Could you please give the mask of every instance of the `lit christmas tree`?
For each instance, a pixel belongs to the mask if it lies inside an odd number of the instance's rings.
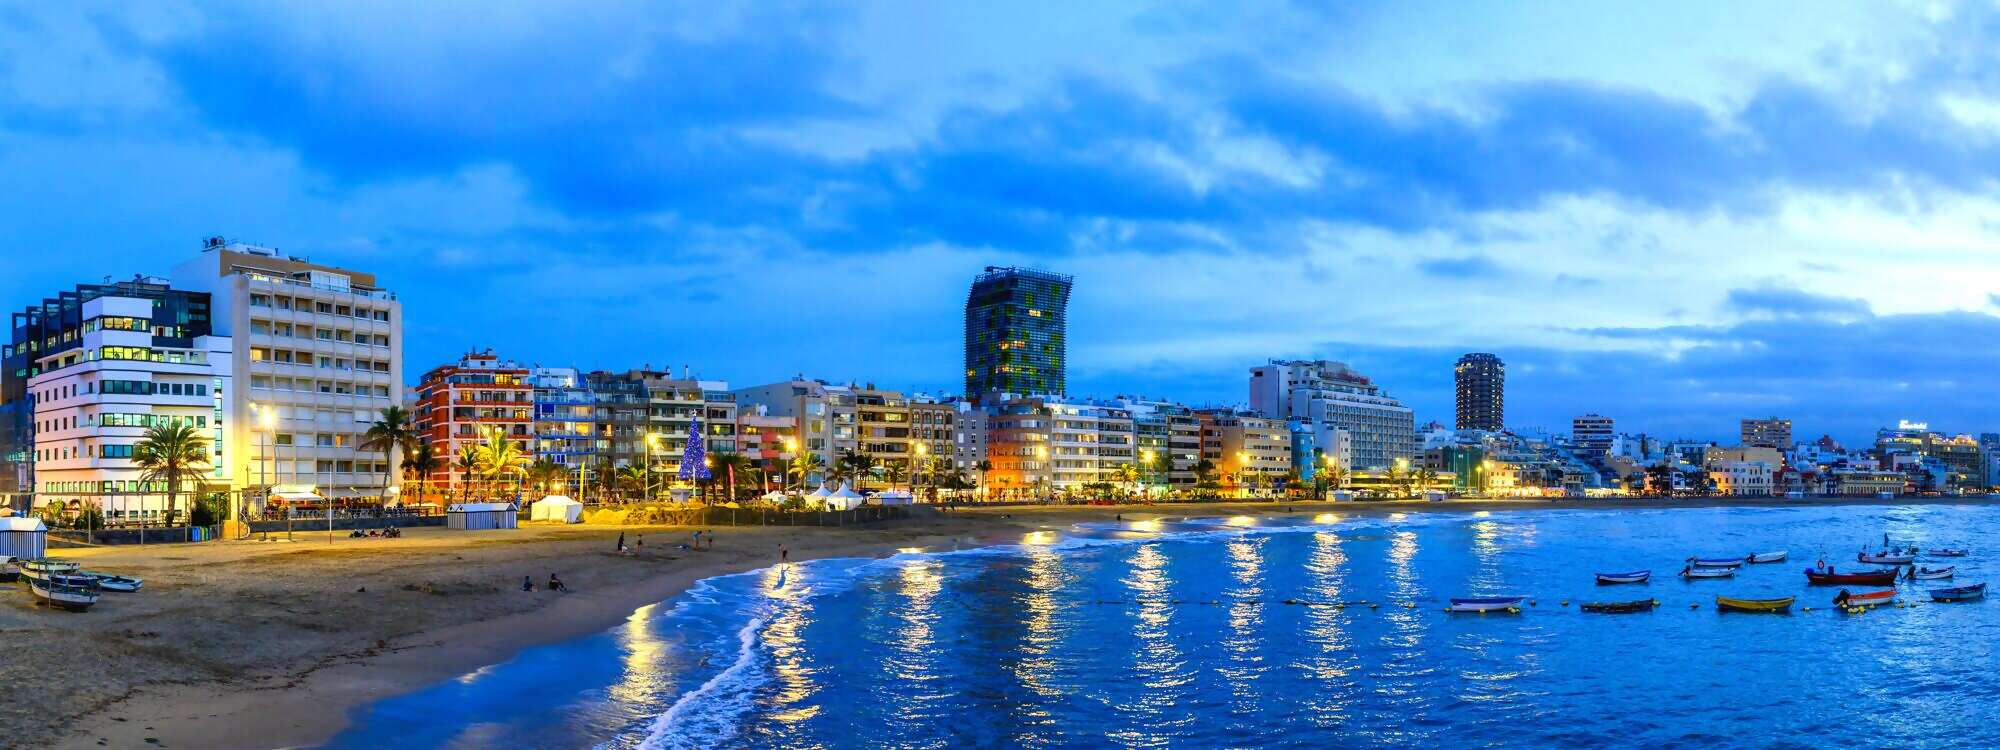
[[[702,481],[708,480],[711,476],[706,460],[705,438],[701,421],[697,418],[690,426],[688,437],[678,470],[678,477],[683,480]]]

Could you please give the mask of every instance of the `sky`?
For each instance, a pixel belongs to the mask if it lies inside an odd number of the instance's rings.
[[[1741,417],[1789,416],[1798,434],[1860,441],[1903,418],[1955,432],[2000,431],[2000,195],[2000,9],[1989,3],[1206,3],[485,3],[0,3],[0,301],[16,310],[73,284],[168,270],[215,234],[374,273],[405,302],[409,377],[475,347],[534,364],[616,369],[652,364],[746,385],[805,376],[947,393],[962,383],[962,306],[970,278],[986,265],[1023,265],[1071,274],[1069,386],[1073,395],[1167,397],[1202,406],[1244,402],[1249,368],[1276,357],[1346,360],[1430,420],[1451,421],[1451,363],[1465,351],[1494,351],[1508,363],[1508,424],[1558,430],[1586,411],[1612,416],[1622,431],[1730,441]]]

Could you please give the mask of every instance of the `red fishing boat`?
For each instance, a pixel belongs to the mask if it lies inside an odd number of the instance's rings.
[[[1898,570],[1884,570],[1843,573],[1835,573],[1815,570],[1810,568],[1804,571],[1810,585],[1863,585],[1894,586],[1898,577]]]

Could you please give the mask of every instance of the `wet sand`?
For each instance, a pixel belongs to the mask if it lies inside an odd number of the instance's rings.
[[[588,635],[616,626],[644,607],[670,599],[700,579],[774,565],[782,545],[794,561],[828,557],[881,557],[905,548],[941,549],[1017,542],[1026,534],[1098,519],[1326,512],[1348,517],[1399,513],[1739,506],[1958,504],[1995,502],[1986,498],[1788,500],[1777,498],[1643,499],[1318,503],[1284,502],[989,508],[941,513],[865,527],[717,527],[714,550],[672,550],[689,539],[688,528],[533,525],[511,531],[416,530],[396,541],[301,533],[286,541],[51,550],[92,569],[144,577],[143,593],[106,595],[96,608],[79,615],[38,607],[24,586],[0,594],[1,682],[13,689],[0,707],[0,723],[23,731],[0,736],[0,747],[245,748],[308,746],[343,729],[349,709],[503,661],[524,648]],[[612,553],[620,532],[646,550],[630,557]],[[551,571],[563,577],[571,593],[542,590]],[[537,592],[519,591],[522,575],[534,577]]]

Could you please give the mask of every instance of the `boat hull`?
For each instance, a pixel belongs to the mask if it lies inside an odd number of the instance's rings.
[[[1937,549],[1927,551],[1928,555],[1933,557],[1950,558],[1956,558],[1968,556],[1969,550]]]
[[[1787,612],[1795,600],[1795,596],[1775,599],[1743,599],[1718,596],[1715,600],[1718,611],[1733,612],[1767,613]]]
[[[1719,568],[1697,567],[1682,572],[1681,577],[1690,580],[1732,578],[1736,572],[1736,568]]]
[[[1879,606],[1894,603],[1897,593],[1894,589],[1859,593],[1850,595],[1844,606],[1861,608]],[[1834,604],[1839,607],[1842,603],[1835,600]]]
[[[1758,553],[1750,555],[1746,558],[1746,562],[1753,564],[1764,564],[1781,562],[1785,560],[1787,556],[1787,551],[1778,551],[1776,552]]]
[[[1986,585],[1982,583],[1974,585],[1933,590],[1929,592],[1933,601],[1942,602],[1958,602],[1982,599],[1985,592]]]
[[[1926,569],[1922,568],[1914,570],[1909,577],[1913,580],[1947,580],[1953,578],[1955,571],[1955,566],[1938,569]]]
[[[1580,609],[1585,612],[1618,614],[1619,613],[1633,613],[1650,611],[1659,605],[1657,600],[1647,599],[1619,602],[1590,602],[1580,605]]]
[[[21,576],[34,580],[46,580],[53,575],[61,575],[72,574],[80,567],[74,563],[42,559],[21,561],[18,565]]]
[[[79,612],[87,610],[98,601],[99,595],[96,591],[73,586],[61,585],[38,579],[31,579],[30,586],[32,593],[45,604],[66,610]]]
[[[1866,573],[1820,573],[1807,569],[1806,574],[1809,585],[1894,585],[1899,574],[1894,570]]]
[[[1895,565],[1905,565],[1912,564],[1915,559],[1915,555],[1870,555],[1862,553],[1857,555],[1857,561],[1864,564]]]
[[[1704,568],[1735,568],[1745,563],[1743,558],[1715,558],[1711,559],[1689,558],[1686,562],[1695,567]]]
[[[1649,582],[1650,576],[1650,571],[1636,571],[1623,573],[1596,573],[1596,580],[1599,585],[1637,584]]]
[[[1494,598],[1454,598],[1450,600],[1449,612],[1492,612],[1497,611],[1518,612],[1521,604],[1526,597],[1498,597]]]

